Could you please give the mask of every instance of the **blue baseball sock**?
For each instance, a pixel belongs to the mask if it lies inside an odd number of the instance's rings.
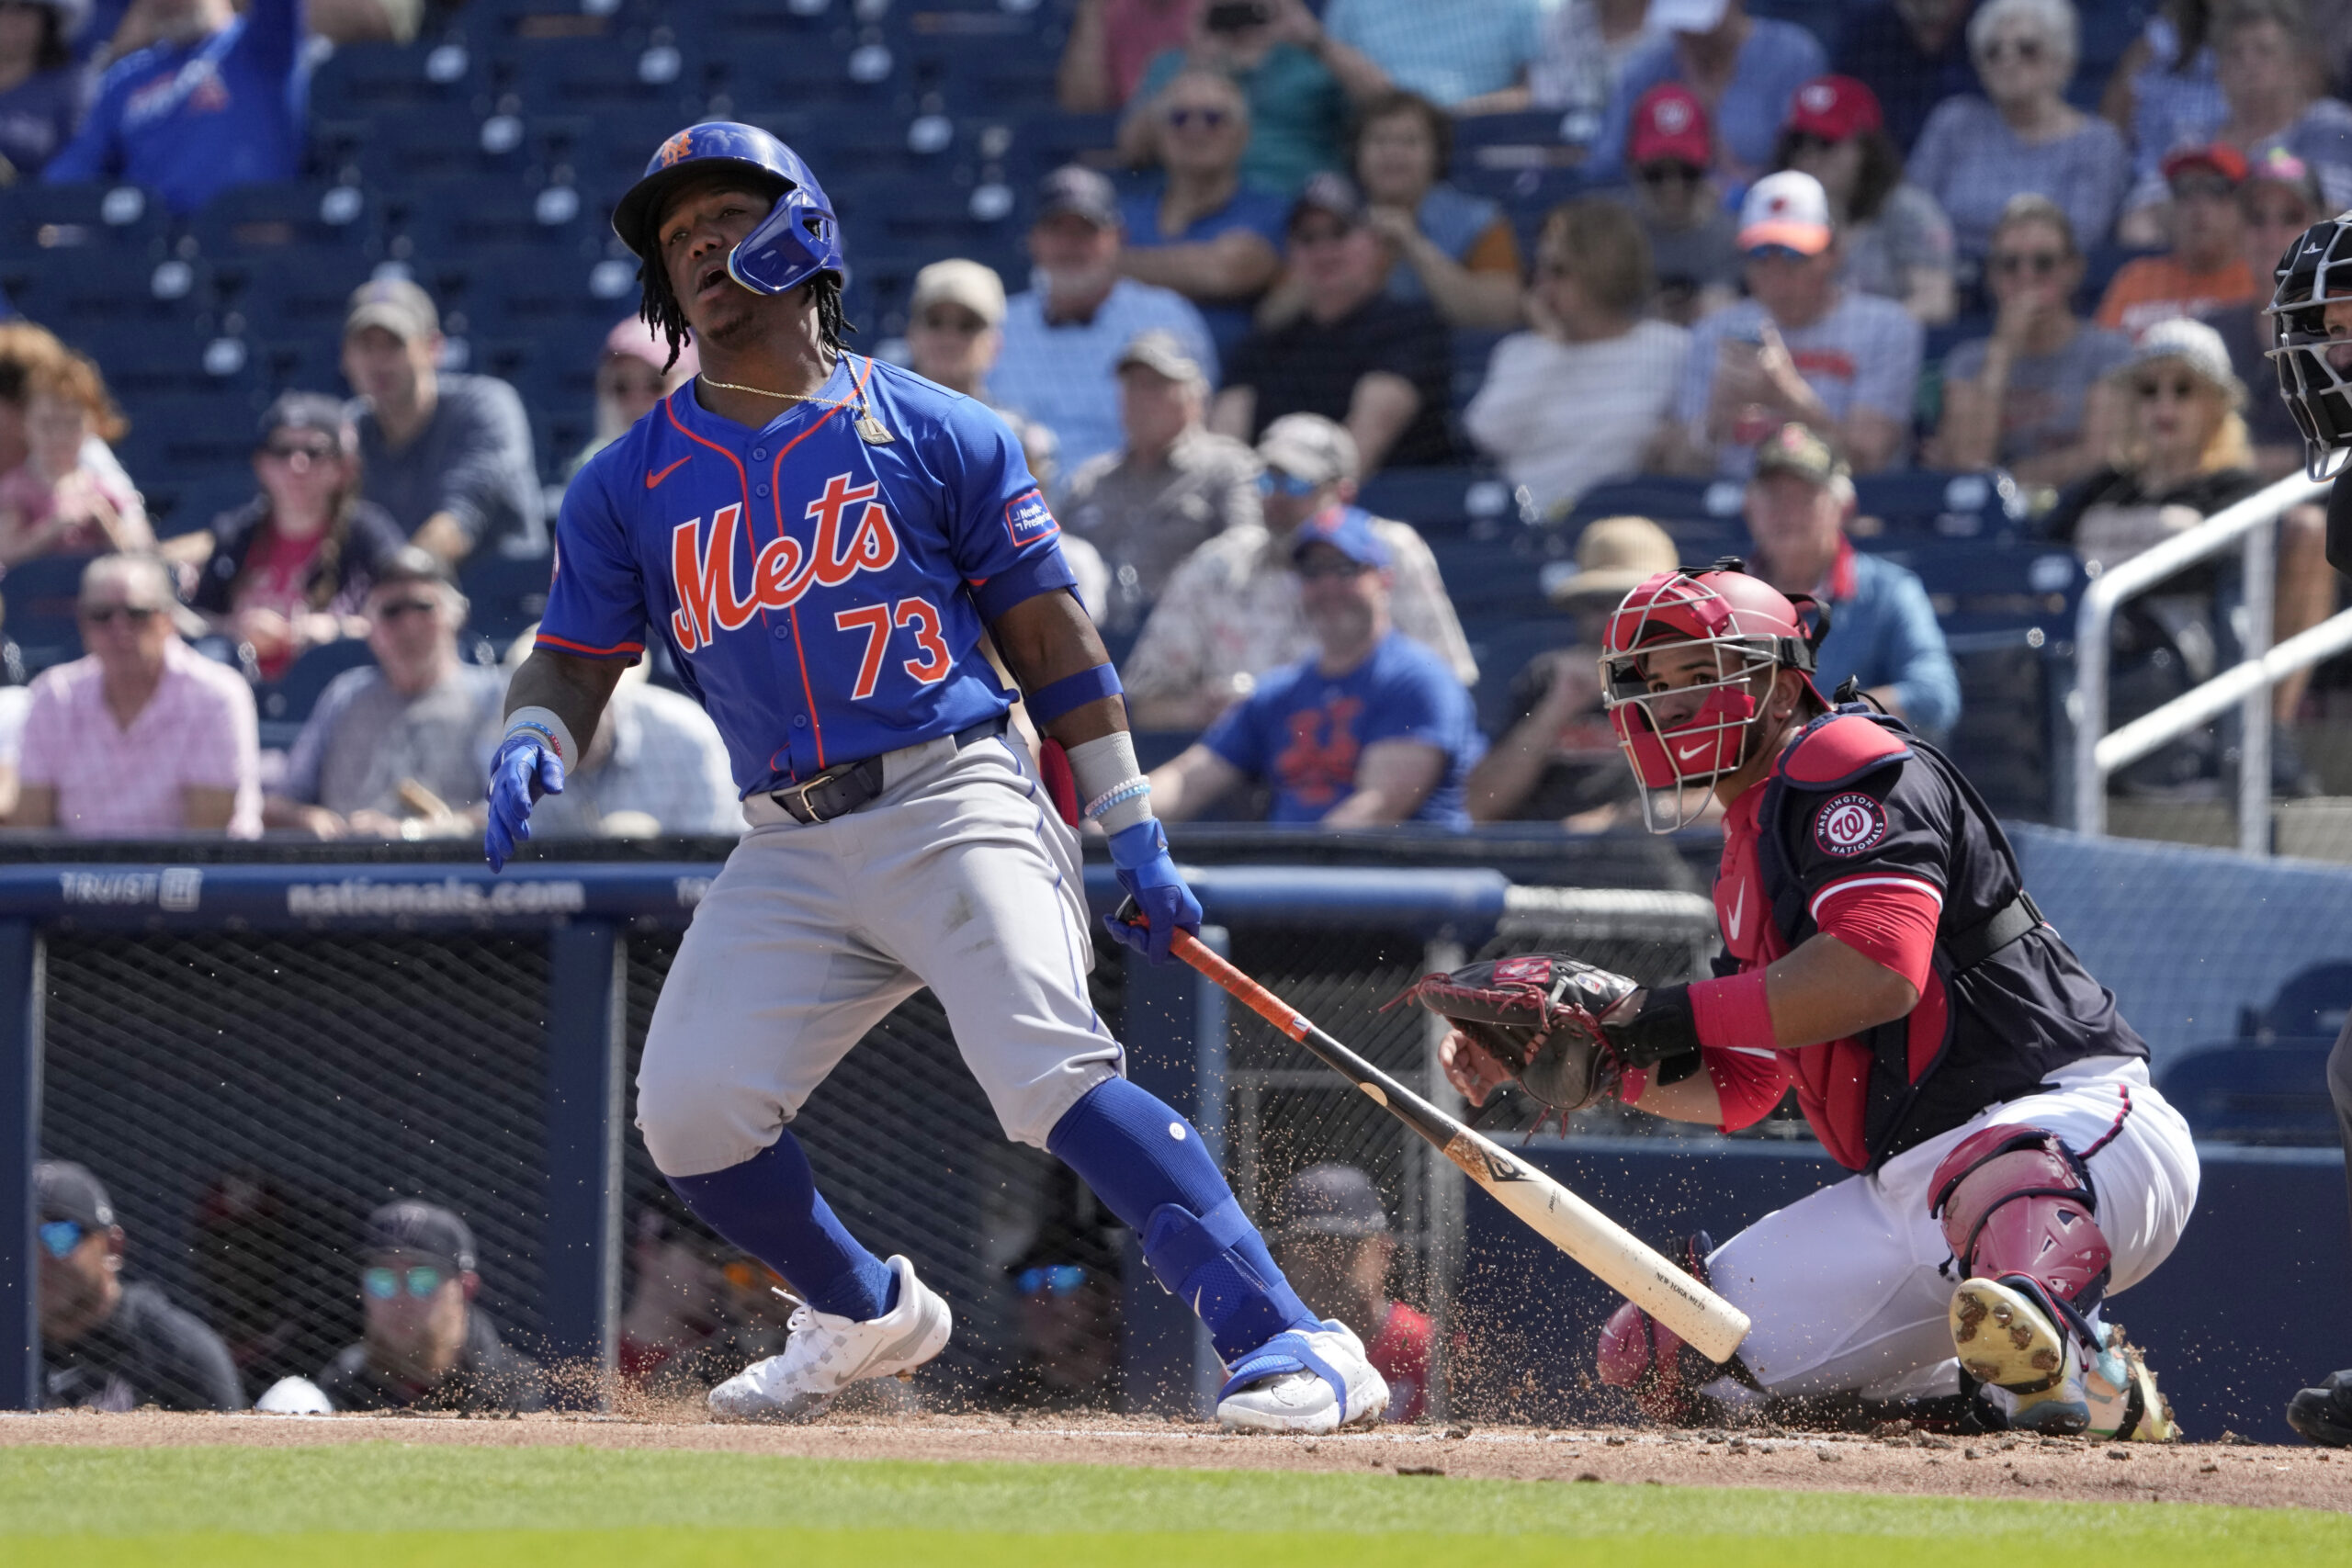
[[[816,1311],[864,1321],[882,1316],[894,1308],[899,1289],[895,1271],[854,1239],[816,1190],[810,1165],[797,1142],[787,1128],[771,1147],[738,1165],[704,1175],[665,1179],[695,1214],[730,1242],[768,1264]]]
[[[1124,1079],[1114,1078],[1089,1091],[1053,1128],[1046,1144],[1143,1241],[1146,1255],[1163,1282],[1193,1304],[1208,1325],[1219,1354],[1229,1365],[1283,1330],[1318,1323],[1291,1289],[1191,1123],[1153,1094]]]

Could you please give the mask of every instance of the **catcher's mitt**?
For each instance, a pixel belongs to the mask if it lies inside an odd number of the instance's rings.
[[[1423,976],[1399,999],[1416,1000],[1487,1049],[1516,1074],[1522,1087],[1544,1103],[1563,1112],[1583,1109],[1618,1091],[1623,1067],[1599,1021],[1611,1007],[1639,987],[1632,979],[1561,955],[1532,954],[1471,964],[1450,973]]]

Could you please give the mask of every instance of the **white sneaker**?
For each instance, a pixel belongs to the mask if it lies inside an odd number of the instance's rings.
[[[1320,1434],[1378,1421],[1385,1410],[1390,1394],[1384,1378],[1370,1363],[1357,1334],[1338,1320],[1325,1320],[1318,1330],[1287,1330],[1236,1362],[1216,1406],[1221,1425],[1235,1430]]]
[[[2000,1390],[2008,1407],[2008,1427],[2053,1436],[2078,1435],[2102,1440],[2174,1441],[2180,1436],[2168,1404],[2161,1395],[2139,1349],[2127,1342],[2119,1325],[2099,1325],[2096,1344],[2064,1326],[2033,1292],[2007,1280],[1970,1279],[1956,1290],[1949,1313],[1953,1340],[1962,1369],[1974,1380]]]
[[[894,1255],[888,1261],[898,1280],[898,1304],[882,1317],[865,1321],[820,1312],[803,1303],[788,1318],[790,1337],[783,1353],[754,1363],[711,1391],[707,1403],[718,1419],[801,1422],[820,1416],[842,1389],[858,1381],[908,1373],[937,1355],[950,1338],[953,1316],[945,1302],[921,1282],[906,1257]]]

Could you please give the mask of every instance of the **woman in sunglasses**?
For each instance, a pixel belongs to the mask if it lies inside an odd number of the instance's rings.
[[[1798,90],[1781,136],[1775,168],[1803,170],[1822,183],[1846,256],[1842,279],[1849,287],[1898,301],[1923,325],[1941,325],[1956,312],[1952,227],[1932,197],[1905,181],[1903,155],[1886,133],[1882,106],[1872,89],[1853,77],[1832,74],[1816,78]]]
[[[1995,306],[1994,334],[1959,344],[1944,361],[1942,414],[1928,455],[1934,467],[1954,470],[2004,467],[2030,487],[2063,488],[2099,469],[2107,457],[2116,420],[2116,389],[2102,383],[2132,353],[2128,338],[2086,322],[2072,307],[2085,265],[2064,210],[2045,197],[2028,194],[2012,198],[1996,225],[1985,263],[1985,283]]]
[[[2111,460],[2064,494],[2043,525],[2050,538],[2070,545],[2094,571],[2120,565],[2259,490],[2263,481],[2251,468],[2251,445],[2241,412],[2247,396],[2213,327],[2177,317],[2147,329],[2127,360],[2107,378],[2120,412],[2118,437]],[[2126,605],[2118,616],[2114,643],[2113,702],[2120,717],[2144,711],[2238,660],[2230,611],[2242,595],[2233,557],[2220,564],[2191,567]],[[2219,774],[2219,743],[2210,729],[2165,749],[2118,773],[2115,784],[2125,792],[2192,785]]]
[[[174,557],[201,562],[190,604],[220,635],[250,648],[264,680],[277,681],[300,654],[323,644],[368,634],[359,610],[380,564],[406,542],[398,524],[381,508],[361,498],[356,434],[339,400],[321,393],[288,392],[263,414],[252,465],[261,492],[243,506],[217,517],[208,532],[186,542],[174,540]]]
[[[2127,188],[2131,164],[2122,138],[2112,125],[2075,109],[2063,96],[2077,57],[2078,17],[2069,0],[1987,0],[1970,19],[1966,35],[1984,96],[1949,99],[1931,113],[1910,156],[1909,177],[1935,198],[1952,223],[1962,256],[1984,255],[2001,211],[2011,197],[2026,191],[2049,197],[2064,210],[2076,236],[2085,246],[2104,243]]]

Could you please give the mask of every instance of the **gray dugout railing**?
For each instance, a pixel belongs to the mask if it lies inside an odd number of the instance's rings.
[[[254,1391],[288,1372],[311,1373],[359,1328],[347,1255],[368,1208],[399,1195],[458,1207],[478,1232],[486,1308],[526,1348],[591,1371],[612,1369],[626,1269],[625,1218],[661,1187],[629,1123],[635,1057],[671,957],[716,864],[537,863],[494,876],[473,865],[40,864],[0,866],[0,1408],[32,1405],[40,1382],[30,1164],[40,1156],[84,1160],[107,1181],[130,1238],[130,1264],[213,1319]],[[1417,975],[1475,956],[1574,942],[1583,955],[1653,981],[1694,974],[1714,941],[1707,900],[1690,893],[1515,887],[1491,870],[1219,865],[1192,874],[1211,921],[1204,937],[1374,1060],[1443,1100],[1429,1019],[1385,1005]],[[927,992],[900,1008],[852,1053],[795,1122],[832,1203],[866,1239],[910,1254],[956,1301],[959,1330],[940,1375],[975,1384],[1013,1348],[1018,1312],[1005,1268],[1029,1237],[1048,1156],[1005,1142]],[[1189,969],[1115,961],[1106,941],[1092,980],[1098,1009],[1121,1030],[1133,1076],[1194,1118],[1261,1224],[1280,1224],[1274,1197],[1299,1168],[1331,1158],[1361,1165],[1380,1185],[1399,1233],[1396,1292],[1446,1322],[1461,1258],[1464,1193],[1453,1167]],[[1217,1369],[1188,1314],[1130,1258],[1124,1354],[1130,1409],[1200,1411]],[[1118,899],[1107,868],[1093,866],[1087,891],[1099,911]]]

